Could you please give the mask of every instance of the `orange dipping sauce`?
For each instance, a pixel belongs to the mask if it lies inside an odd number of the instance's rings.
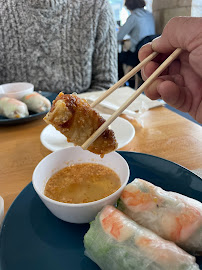
[[[83,163],[79,164],[75,164],[64,168],[53,175],[48,181],[45,187],[44,195],[54,200],[65,203],[71,203],[75,204],[92,202],[106,197],[113,193],[120,188],[121,184],[119,176],[111,169],[103,165],[92,163]]]

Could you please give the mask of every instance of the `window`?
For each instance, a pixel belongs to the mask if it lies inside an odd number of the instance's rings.
[[[129,12],[125,7],[124,4],[124,0],[109,0],[110,5],[111,4],[114,15],[115,20],[118,24],[123,25],[127,19],[130,13]],[[152,9],[152,1],[154,0],[145,0],[146,4],[146,7],[151,13]]]

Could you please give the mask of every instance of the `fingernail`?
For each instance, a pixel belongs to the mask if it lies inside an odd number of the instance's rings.
[[[146,80],[147,78],[147,76],[145,74],[144,66],[141,71],[143,79]]]
[[[159,40],[161,36],[158,37],[153,40],[152,41],[152,47],[153,51],[156,51],[157,47],[158,49]]]

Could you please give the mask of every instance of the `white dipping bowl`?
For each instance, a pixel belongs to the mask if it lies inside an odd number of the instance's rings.
[[[59,150],[50,154],[40,161],[33,173],[32,182],[35,190],[43,202],[47,207],[55,216],[64,221],[74,223],[88,223],[93,220],[98,212],[106,205],[114,205],[120,196],[122,191],[126,185],[128,181],[130,172],[128,165],[124,158],[116,152],[112,152],[106,155],[102,158],[98,155],[92,153],[77,146],[78,147],[72,147]],[[121,183],[121,187],[116,191],[110,195],[102,199],[95,201],[87,203],[74,204],[68,203],[64,203],[51,199],[44,195],[45,186],[50,177],[55,173],[65,167],[75,164],[79,164],[80,163],[95,163],[103,165],[108,167],[115,171],[120,178]]]
[[[16,83],[12,83],[4,84],[0,85],[0,98],[4,96],[17,99],[20,100],[24,95],[32,93],[34,90],[34,85],[30,83],[24,82],[14,82]]]

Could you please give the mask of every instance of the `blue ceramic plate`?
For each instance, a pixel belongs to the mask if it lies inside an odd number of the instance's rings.
[[[100,268],[84,255],[83,238],[89,227],[89,224],[80,225],[72,224],[64,222],[58,219],[47,209],[33,189],[31,182],[20,194],[16,199],[10,208],[4,220],[0,236],[0,270],[12,270],[16,269],[25,270],[37,270],[41,269],[56,270],[97,270]],[[121,151],[120,154],[125,158],[129,165],[131,173],[130,182],[136,177],[141,177],[161,187],[166,190],[170,190],[181,193],[196,199],[202,202],[202,180],[194,174],[182,167],[178,165],[163,159],[157,157],[139,153]],[[198,257],[197,262],[202,270],[202,257]]]
[[[29,116],[21,118],[13,119],[9,119],[1,115],[0,116],[0,125],[10,125],[23,124],[27,122],[33,121],[34,120],[42,118],[47,112],[33,113],[35,112],[29,111]],[[55,93],[39,91],[38,93],[39,93],[47,98],[52,102],[55,98],[58,95]]]

